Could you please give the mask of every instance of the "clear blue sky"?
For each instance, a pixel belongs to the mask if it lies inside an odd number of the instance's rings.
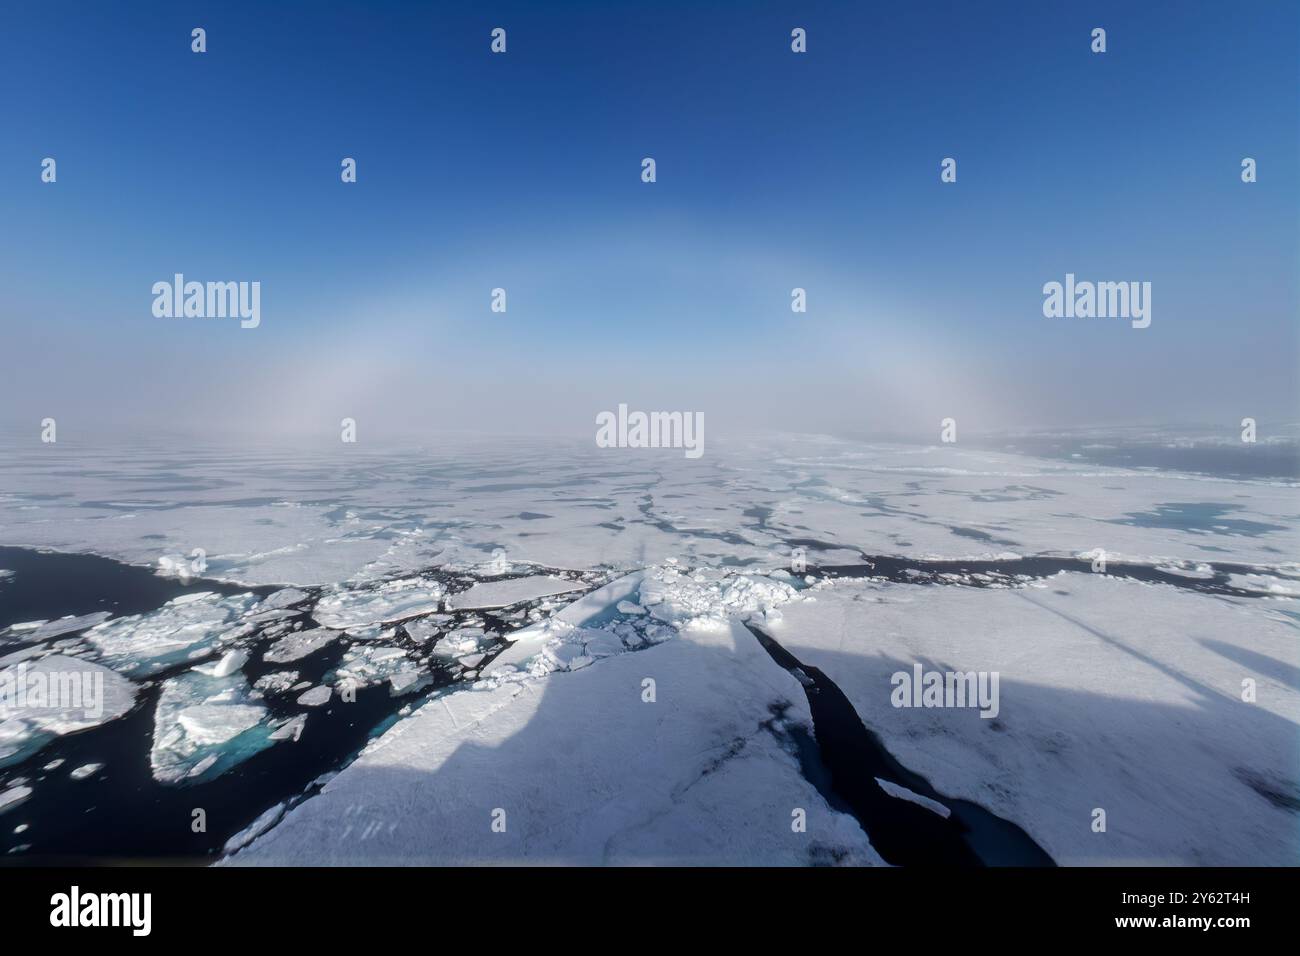
[[[335,432],[344,414],[372,422],[370,433],[438,427],[581,432],[614,406],[704,410],[714,431],[755,425],[906,432],[951,413],[976,430],[1030,425],[1297,418],[1300,123],[1300,16],[1295,3],[1034,3],[9,3],[0,17],[0,419],[24,424],[55,414],[65,435],[109,421],[233,429]],[[1069,272],[1091,279],[1152,281],[1153,325],[1043,318],[1041,285]],[[262,326],[154,318],[150,286],[178,271],[193,279],[261,281]],[[789,312],[791,287],[808,288],[808,315]],[[492,286],[508,289],[508,314],[487,310]],[[490,55],[489,30],[508,30],[508,54]],[[340,183],[341,157],[358,159],[359,183]],[[1240,182],[1241,157],[1258,159],[1259,183]],[[958,183],[939,183],[939,161],[958,159]],[[809,53],[790,53],[793,26],[807,28]],[[640,183],[641,157],[657,159],[658,183]],[[1109,31],[1105,55],[1088,50],[1093,26]],[[39,182],[44,156],[58,159],[58,183]],[[208,53],[190,52],[192,27],[207,28]]]

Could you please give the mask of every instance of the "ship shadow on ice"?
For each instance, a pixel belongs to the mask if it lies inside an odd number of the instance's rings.
[[[920,654],[908,660],[886,655],[817,650],[808,654],[819,666],[801,665],[823,689],[826,674],[831,675],[880,749],[869,757],[868,766],[901,772],[891,780],[949,806],[970,830],[969,842],[985,862],[1028,866],[1035,849],[1021,842],[1023,836],[1061,865],[1293,865],[1300,854],[1300,725],[1265,708],[1240,701],[1237,687],[1212,688],[1111,640],[1134,657],[1134,668],[1154,666],[1185,686],[1191,699],[1179,706],[1126,696],[1124,672],[1115,673],[1115,697],[1072,688],[1068,672],[1060,673],[1061,686],[1019,681],[1003,670],[1000,685],[1001,711],[995,719],[980,718],[977,709],[895,708],[890,705],[891,676],[920,664],[925,671],[954,671],[952,664]],[[947,794],[959,778],[975,812],[966,812]],[[1097,807],[1106,811],[1108,831],[1100,833],[1091,829]],[[1252,656],[1242,675],[1261,677]],[[852,766],[849,785],[863,770]],[[1025,792],[1047,795],[1034,803]]]

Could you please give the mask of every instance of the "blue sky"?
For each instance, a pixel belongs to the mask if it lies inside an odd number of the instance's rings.
[[[459,4],[267,3],[11,4],[0,17],[0,101],[5,119],[0,161],[0,358],[5,420],[23,424],[54,414],[65,434],[115,424],[331,434],[344,414],[371,422],[370,435],[444,428],[580,433],[614,406],[704,410],[715,432],[756,426],[925,435],[947,414],[974,430],[1078,424],[1296,419],[1300,16],[1294,3],[921,3]],[[150,286],[178,271],[193,279],[261,281],[262,325],[154,318]],[[1044,318],[1041,285],[1070,273],[1097,280],[1147,280],[1153,284],[1153,324]],[[808,288],[809,313],[790,313],[791,287]],[[489,54],[489,30],[508,30],[508,53]],[[358,183],[339,182],[341,157],[358,159]],[[1257,158],[1259,183],[1240,182],[1241,157]],[[488,311],[492,287],[508,289],[508,313]],[[939,161],[957,158],[958,183],[939,183]],[[790,53],[792,27],[808,29],[808,54]],[[58,183],[39,182],[42,157],[58,159]],[[1107,28],[1108,52],[1090,53],[1089,30]],[[641,157],[657,159],[658,183],[640,182]],[[190,52],[192,27],[208,30],[208,53]]]

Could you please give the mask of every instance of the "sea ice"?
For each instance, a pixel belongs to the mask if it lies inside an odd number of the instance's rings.
[[[403,648],[384,645],[367,644],[350,647],[344,654],[336,671],[326,677],[333,683],[345,683],[358,688],[383,681],[410,669],[412,665]]]

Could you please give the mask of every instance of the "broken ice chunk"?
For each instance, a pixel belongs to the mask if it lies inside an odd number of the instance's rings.
[[[321,685],[312,688],[299,696],[296,703],[303,706],[312,707],[320,706],[328,702],[332,695],[332,689],[327,685]]]
[[[85,636],[100,650],[104,663],[129,676],[148,676],[194,656],[201,656],[223,640],[233,639],[239,633],[237,622],[257,597],[251,593],[225,597],[212,592],[198,592],[175,598],[154,612],[124,617],[94,626]]]
[[[270,735],[273,740],[280,740],[291,739],[296,742],[300,738],[308,716],[303,714],[295,717],[276,728]]]
[[[71,615],[44,623],[24,634],[23,641],[41,641],[86,629],[99,624],[111,617],[111,612],[104,611],[77,616]]]
[[[361,645],[350,648],[344,655],[338,667],[330,679],[334,682],[349,681],[353,686],[360,687],[389,678],[394,674],[411,669],[411,663],[401,648],[382,645]]]
[[[283,664],[299,660],[326,646],[340,636],[340,631],[318,627],[289,634],[279,640],[263,654],[263,661],[270,663]]]
[[[240,650],[233,650],[226,653],[212,668],[211,676],[219,678],[227,677],[239,671],[247,661],[249,656],[247,652]]]
[[[483,628],[475,627],[462,627],[448,633],[438,641],[432,652],[435,656],[453,658],[475,652],[486,638]]]
[[[398,622],[406,618],[439,611],[444,587],[434,578],[414,577],[388,582],[377,587],[344,587],[327,594],[318,601],[312,612],[313,617],[321,626],[353,632],[354,636],[372,637],[378,634],[378,625]]]
[[[253,610],[258,613],[282,609],[307,600],[310,596],[307,592],[291,587],[279,590],[269,595],[259,602]]]
[[[436,614],[415,620],[406,622],[404,626],[409,638],[419,643],[423,643],[435,637],[446,623],[454,619],[449,615]]]
[[[33,791],[31,787],[20,785],[0,792],[0,814],[12,809],[28,799]]]
[[[161,783],[171,784],[215,776],[273,744],[265,719],[267,711],[263,706],[252,703],[246,681],[240,677],[216,678],[194,670],[164,683],[155,711],[154,736],[150,757],[153,776]]]
[[[297,671],[285,671],[283,672],[275,672],[264,675],[254,683],[254,689],[263,693],[282,693],[292,687],[300,679]]]
[[[448,596],[447,603],[449,609],[480,609],[505,607],[534,599],[584,589],[582,582],[575,583],[550,575],[536,575],[521,578],[476,583],[467,590]]]

